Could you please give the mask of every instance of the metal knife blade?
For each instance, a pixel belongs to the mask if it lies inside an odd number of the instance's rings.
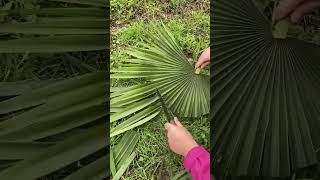
[[[168,107],[167,107],[163,98],[161,95],[161,94],[157,88],[156,92],[157,90],[157,94],[161,103],[162,107],[162,109],[163,109],[166,116],[168,122],[172,122],[170,121],[173,120],[174,116],[173,114]]]

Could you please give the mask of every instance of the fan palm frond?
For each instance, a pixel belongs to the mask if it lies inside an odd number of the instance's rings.
[[[118,144],[112,147],[111,146],[110,159],[110,168],[112,176],[112,180],[119,180],[133,160],[136,157],[136,153],[134,151],[136,145],[137,145],[139,138],[138,133],[134,131],[129,131],[124,134],[124,135]]]
[[[110,5],[104,0],[85,0],[87,1],[79,0],[49,0],[52,1],[61,2],[70,3],[79,4],[86,5],[90,5],[100,7],[107,7]]]
[[[77,5],[62,7],[57,5],[57,7],[47,7],[44,5],[39,8],[27,9],[18,9],[0,10],[4,16],[15,16],[23,18],[29,17],[33,17],[31,20],[30,18],[25,22],[23,21],[2,23],[1,26],[0,33],[7,33],[14,34],[13,38],[2,40],[0,40],[0,53],[19,53],[28,52],[32,53],[41,52],[41,53],[48,52],[66,52],[85,51],[102,50],[107,49],[108,33],[108,24],[109,18],[107,17],[108,11],[108,6],[106,2],[99,0],[92,0],[88,1],[80,0],[53,0],[55,1],[79,4]]]
[[[184,170],[181,171],[176,174],[171,178],[169,179],[172,180],[191,180],[192,178],[190,174],[189,174]]]
[[[1,164],[3,168],[0,172],[0,179],[35,179],[52,173],[97,152],[103,150],[107,151],[108,141],[105,123],[99,122],[107,117],[106,104],[109,101],[105,94],[107,87],[104,72],[96,72],[60,81],[46,82],[36,82],[22,83],[16,82],[10,87],[10,83],[0,83],[0,93],[0,97],[6,97],[0,103],[0,114],[2,118],[0,122],[0,128]],[[86,174],[82,177],[106,177],[108,172],[105,161],[106,157],[104,156],[83,167],[68,178],[73,179],[81,175]],[[3,89],[21,88],[9,94],[1,90],[3,86]],[[10,159],[9,163],[1,163]],[[89,125],[93,123],[97,125]]]
[[[251,0],[215,0],[212,9],[214,15],[211,23],[213,38],[212,48],[211,87],[212,92],[211,99],[212,106],[211,113],[212,126],[211,130],[212,140],[212,148],[211,157],[213,158],[212,169],[215,175],[240,176],[263,176],[286,177],[291,175],[294,170],[317,163],[316,150],[320,148],[320,52],[320,47],[298,40],[291,38],[280,39],[274,38],[271,23],[257,8]]]
[[[79,179],[104,179],[110,176],[107,160],[108,144],[106,122],[109,99],[106,95],[109,89],[106,80],[106,72],[100,72],[93,68],[91,73],[63,80],[28,81],[9,83],[0,83],[0,147],[1,151],[0,164],[0,179],[22,179],[31,180],[58,174],[72,166],[78,169],[72,170],[62,177],[68,180]],[[48,53],[41,58],[54,56],[58,53],[67,52],[99,51],[103,54],[108,47],[108,17],[109,5],[103,0],[52,0],[60,3],[47,2],[42,1],[32,8],[19,9],[15,7],[13,9],[9,6],[0,10],[0,20],[9,19],[8,23],[2,20],[0,31],[2,35],[0,42],[0,53]],[[81,166],[74,165],[81,162]]]
[[[172,35],[167,28],[164,26],[158,28],[157,34],[150,34],[142,48],[136,48],[128,50],[128,54],[133,58],[129,59],[122,59],[123,65],[117,69],[111,70],[111,78],[116,79],[132,79],[141,78],[145,80],[145,83],[128,87],[114,88],[111,89],[111,115],[110,119],[111,123],[124,118],[128,118],[116,127],[111,129],[111,137],[142,124],[157,116],[161,110],[161,106],[155,93],[157,88],[159,90],[169,108],[173,111],[175,115],[182,117],[198,117],[209,113],[209,76],[204,74],[199,74],[195,73],[195,69],[184,54]]]

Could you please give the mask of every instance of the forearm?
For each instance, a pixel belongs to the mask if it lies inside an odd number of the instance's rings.
[[[186,156],[183,164],[186,170],[192,175],[193,179],[194,180],[209,180],[210,178],[210,155],[203,147],[199,147],[199,146],[190,150]]]

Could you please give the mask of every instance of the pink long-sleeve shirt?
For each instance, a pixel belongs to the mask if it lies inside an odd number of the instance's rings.
[[[191,173],[193,180],[210,180],[210,155],[203,147],[197,146],[199,147],[195,147],[190,150],[185,157],[183,164],[184,168],[190,173]]]

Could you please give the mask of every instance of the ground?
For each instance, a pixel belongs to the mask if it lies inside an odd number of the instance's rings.
[[[209,46],[210,32],[210,5],[209,0],[200,1],[184,0],[176,0],[170,1],[166,0],[158,1],[154,0],[146,1],[133,0],[125,1],[111,0],[111,29],[112,33],[111,46],[111,68],[116,68],[120,59],[127,56],[124,52],[125,48],[139,46],[145,36],[146,31],[152,32],[155,31],[154,24],[162,22],[169,28],[186,54],[190,58],[195,62],[203,50]],[[168,179],[183,170],[182,163],[182,157],[173,153],[167,145],[166,132],[164,128],[165,118],[160,118],[152,120],[136,129],[140,134],[140,140],[136,148],[138,156],[133,162],[124,175],[124,179],[161,179]],[[208,118],[204,117],[196,119],[183,119],[182,122],[193,135],[199,144],[209,148],[209,130],[210,130]],[[128,85],[141,82],[141,80],[137,81],[111,81],[112,86],[128,86]],[[117,139],[113,139],[111,143],[117,143]]]

